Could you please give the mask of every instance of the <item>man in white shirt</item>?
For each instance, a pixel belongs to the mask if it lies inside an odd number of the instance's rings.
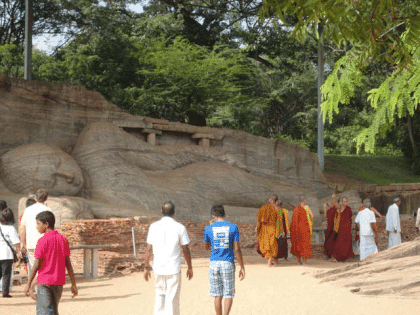
[[[418,208],[416,217],[416,221],[415,225],[418,232],[420,231],[420,208]]]
[[[155,274],[155,298],[154,315],[178,315],[180,312],[179,302],[180,296],[181,272],[181,248],[188,267],[186,275],[189,280],[193,277],[193,273],[190,253],[188,245],[189,243],[189,237],[186,228],[172,218],[175,212],[175,205],[171,202],[166,202],[162,208],[163,218],[160,220],[150,225],[147,238],[147,246],[144,277],[147,282],[151,276],[149,263],[153,255],[153,270]]]
[[[388,248],[401,244],[401,229],[399,213],[399,207],[401,203],[401,199],[397,197],[395,198],[394,199],[394,204],[390,205],[386,216],[386,230],[388,234],[389,240]]]
[[[371,205],[370,201],[365,201],[364,203],[365,209],[360,211],[357,215],[355,221],[359,225],[360,241],[360,260],[363,261],[367,257],[378,252],[376,244],[377,234],[377,229],[376,220],[374,212],[369,209]]]
[[[32,267],[35,261],[35,257],[34,254],[36,245],[38,241],[42,236],[38,231],[36,227],[36,217],[38,213],[45,211],[51,211],[51,209],[44,204],[48,197],[48,191],[45,189],[38,189],[35,194],[35,198],[36,203],[31,206],[25,209],[24,213],[21,220],[21,224],[19,229],[19,233],[21,241],[22,253],[24,255],[26,254],[28,258],[28,272],[30,273]]]

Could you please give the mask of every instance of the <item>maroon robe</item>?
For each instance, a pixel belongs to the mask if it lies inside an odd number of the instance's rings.
[[[330,257],[334,257],[338,261],[344,261],[354,256],[352,245],[352,215],[351,208],[347,206],[341,214],[341,217],[338,232],[337,234],[333,229],[334,227],[334,218],[336,211],[335,207],[330,208],[327,212],[327,229],[325,232],[325,242],[324,246],[326,254]]]
[[[283,258],[288,258],[288,248],[287,233],[286,220],[284,212],[282,213],[283,219],[282,218],[283,226],[283,231],[285,231],[285,237],[283,238],[279,237],[277,240],[278,244],[278,254],[276,258],[276,259]]]

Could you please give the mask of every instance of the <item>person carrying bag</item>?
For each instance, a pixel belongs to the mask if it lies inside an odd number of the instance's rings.
[[[13,297],[9,294],[10,288],[10,284],[11,280],[12,270],[13,263],[18,260],[18,256],[12,245],[12,244],[16,246],[20,252],[20,242],[17,231],[13,225],[15,222],[13,213],[10,208],[6,208],[0,212],[0,235],[1,233],[0,242],[0,278],[2,278],[2,294],[4,298],[8,298]],[[7,240],[8,238],[10,242]]]

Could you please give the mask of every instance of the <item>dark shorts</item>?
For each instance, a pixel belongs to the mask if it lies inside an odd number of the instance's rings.
[[[50,285],[38,284],[37,289],[36,312],[37,315],[58,315],[58,305],[62,295],[63,290],[63,286]]]

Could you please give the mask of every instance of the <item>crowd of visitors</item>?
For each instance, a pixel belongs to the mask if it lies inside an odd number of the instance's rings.
[[[36,315],[58,315],[58,305],[63,291],[66,269],[70,278],[73,296],[78,294],[74,273],[70,259],[70,249],[68,240],[55,230],[55,217],[52,211],[44,204],[48,197],[48,190],[40,189],[36,191],[34,199],[28,199],[27,206],[20,220],[19,235],[14,226],[15,222],[13,211],[7,205],[5,201],[0,200],[0,265],[1,289],[3,298],[12,298],[10,294],[12,283],[12,267],[14,262],[22,261],[27,264],[28,280],[24,290],[25,294],[36,300]]]
[[[279,258],[288,259],[288,245],[287,238],[290,238],[291,247],[290,252],[297,260],[298,264],[306,264],[308,259],[311,255],[311,238],[314,219],[313,213],[309,207],[305,196],[300,196],[300,203],[294,208],[290,224],[287,210],[282,208],[281,202],[276,195],[272,195],[256,214],[257,223],[256,230],[258,237],[257,252],[267,260],[269,268],[277,263]],[[371,204],[370,199],[364,199],[353,221],[353,213],[350,207],[348,198],[344,196],[337,200],[337,196],[333,194],[331,204],[327,202],[323,206],[323,213],[327,221],[325,233],[324,251],[330,262],[340,262],[345,261],[355,256],[355,250],[360,256],[360,260],[364,260],[368,256],[378,252],[377,245],[378,232],[376,218],[384,217]],[[401,243],[401,228],[399,210],[401,199],[397,197],[389,207],[386,216],[386,230],[388,234],[390,248]],[[420,226],[420,210],[419,208],[416,224],[418,231]],[[355,222],[356,236],[353,241],[353,222]]]
[[[13,212],[4,201],[0,200],[0,266],[1,288],[3,297],[10,298],[11,280],[13,263],[20,257],[27,257],[28,271],[28,281],[24,290],[26,294],[36,300],[37,314],[58,314],[58,305],[63,291],[66,269],[70,278],[73,296],[78,294],[74,273],[70,259],[69,241],[55,230],[55,215],[45,204],[48,197],[48,191],[39,188],[34,197],[34,201],[30,199],[20,221],[19,235],[14,226],[15,222]],[[147,237],[147,247],[145,261],[144,280],[149,281],[153,269],[155,281],[155,299],[154,314],[180,314],[179,306],[181,287],[181,253],[187,265],[186,276],[190,281],[193,277],[193,268],[189,246],[190,240],[185,226],[175,220],[175,205],[171,202],[164,202],[162,209],[162,219],[150,225]],[[269,267],[279,263],[279,259],[288,260],[289,254],[288,238],[291,244],[290,254],[296,257],[298,264],[306,264],[311,255],[311,241],[314,219],[314,215],[304,195],[299,197],[300,203],[294,207],[290,222],[288,209],[283,208],[282,203],[276,195],[272,195],[256,214],[257,224],[255,229],[258,237],[257,252],[266,259]],[[239,280],[245,279],[245,268],[239,241],[240,237],[238,226],[234,223],[225,220],[226,213],[223,205],[214,205],[210,211],[211,220],[204,230],[203,239],[204,247],[211,251],[208,273],[209,277],[209,295],[214,298],[214,307],[216,315],[229,314],[232,308],[235,291],[235,259],[239,267]],[[378,251],[377,244],[378,230],[375,218],[383,216],[371,204],[370,199],[365,199],[354,220],[357,228],[356,239],[352,240],[353,214],[347,197],[338,198],[334,193],[331,204],[324,203],[323,212],[327,222],[324,247],[327,258],[333,262],[345,261],[355,256],[353,249],[356,243],[362,260]],[[401,198],[395,198],[393,204],[389,206],[386,216],[386,229],[389,239],[389,248],[401,244],[401,226],[399,214]],[[416,228],[420,228],[420,208],[417,215]]]

